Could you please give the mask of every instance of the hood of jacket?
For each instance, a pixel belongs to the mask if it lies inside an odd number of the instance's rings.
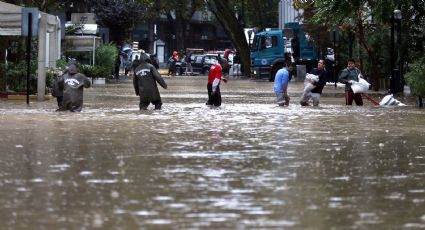
[[[68,73],[71,74],[75,74],[79,71],[78,70],[75,64],[71,64],[68,69]]]

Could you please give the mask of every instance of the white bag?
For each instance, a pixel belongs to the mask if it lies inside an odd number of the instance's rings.
[[[310,80],[314,82],[318,82],[319,80],[319,76],[317,75],[311,74],[307,74],[305,78],[305,80]]]
[[[304,92],[307,93],[314,89],[316,86],[311,83],[310,81],[317,82],[319,81],[319,79],[318,75],[311,74],[307,74],[305,78],[304,85]]]
[[[359,78],[359,82],[353,81],[351,85],[351,89],[353,90],[354,94],[361,93],[366,93],[369,89],[370,85],[367,81],[362,78]]]
[[[379,104],[381,106],[403,106],[406,104],[401,103],[401,102],[394,98],[392,94],[385,96],[381,101]]]
[[[309,92],[315,88],[316,86],[311,83],[306,81],[305,83],[304,81],[304,90],[306,93]]]

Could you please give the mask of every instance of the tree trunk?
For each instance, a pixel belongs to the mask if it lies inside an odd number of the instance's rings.
[[[243,71],[246,76],[250,76],[250,49],[246,40],[244,32],[236,17],[233,13],[233,9],[231,9],[229,5],[227,0],[208,0],[208,6],[222,26],[227,35],[232,42],[235,47],[239,52]]]
[[[185,38],[184,37],[185,21],[183,17],[180,12],[176,11],[175,27],[176,31],[176,49],[179,53],[180,58],[182,56],[181,51],[184,51],[184,42]]]
[[[155,40],[154,33],[154,25],[153,21],[149,20],[148,23],[148,39],[149,43],[148,50],[145,51],[149,53],[151,54],[154,54],[155,49],[154,44],[154,38]]]

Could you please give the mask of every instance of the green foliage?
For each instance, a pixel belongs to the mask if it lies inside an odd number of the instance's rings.
[[[113,43],[105,43],[107,44],[103,44],[96,49],[95,56],[95,66],[97,73],[101,76],[106,78],[110,78],[111,76],[112,69],[113,69],[115,65],[115,61],[118,54],[118,50],[117,49]]]
[[[46,74],[46,87],[51,88],[53,87],[53,84],[55,80],[56,79],[63,74],[67,64],[65,60],[61,59],[58,59],[56,63],[56,68],[51,68],[47,69]]]
[[[115,65],[115,61],[118,54],[118,51],[116,47],[113,43],[102,44],[96,48],[95,53],[95,65],[93,66],[89,65],[91,58],[92,53],[88,52],[68,52],[65,54],[69,57],[75,58],[80,64],[80,72],[84,73],[87,77],[96,78],[101,77],[108,78],[112,77],[111,73]],[[62,61],[57,62],[57,66],[65,66],[67,62],[60,60]]]
[[[4,73],[4,77],[0,78],[2,79],[1,85],[1,89],[13,92],[21,92],[26,91],[27,62],[23,60],[16,63],[8,62],[8,64],[0,64],[0,70]],[[36,89],[36,78],[37,80],[36,74],[37,60],[33,58],[30,62],[30,93],[34,93]]]
[[[255,1],[239,1],[234,1],[239,3],[240,5],[245,4],[245,12],[240,12],[246,15],[242,15],[244,20],[247,27],[257,27],[261,29],[268,28],[277,28],[279,23],[278,14],[278,10],[279,0]]]
[[[95,78],[102,77],[104,76],[101,70],[101,67],[94,66],[88,65],[80,65],[79,68],[79,72],[83,73],[85,75],[90,78]]]
[[[75,60],[75,62],[77,62],[81,64],[91,64],[92,60],[93,57],[92,52],[80,51],[64,51],[64,56],[65,54],[66,59],[71,60]]]
[[[425,52],[425,7],[422,7],[422,12],[420,11],[414,13],[414,18],[413,25],[408,27],[408,33],[410,36],[408,41],[408,45],[410,57],[412,60],[416,60],[418,57],[422,57],[424,52]],[[415,10],[420,10],[417,8],[415,8]]]
[[[116,47],[113,43],[105,43],[96,48],[95,57],[96,62],[96,66],[101,66],[108,67],[112,68],[114,66],[116,58],[118,54],[118,51]]]
[[[74,35],[81,34],[81,32],[84,28],[84,25],[82,24],[74,24],[67,26],[65,29],[65,34],[68,35]]]
[[[378,77],[383,78],[387,76],[391,72],[390,45],[391,44],[390,37],[388,32],[388,28],[382,27],[378,27],[374,30],[367,30],[368,36],[365,38],[372,48],[373,46],[373,51],[377,57],[376,68],[377,73],[379,74]],[[364,61],[363,71],[371,72],[369,71],[374,67],[369,58],[367,53],[365,49],[361,46],[363,56],[361,57]],[[360,56],[357,51],[355,56]]]
[[[69,7],[69,6],[72,1],[73,0],[41,0],[43,1],[35,0],[4,0],[2,1],[17,5],[23,5],[27,7],[35,7],[37,8],[41,11],[49,13],[50,12],[54,12],[63,11],[64,8]],[[84,1],[86,0],[82,0],[80,1]]]
[[[91,6],[93,10],[96,14],[98,23],[103,26],[110,28],[111,32],[111,40],[115,41],[117,44],[121,44],[124,40],[130,37],[130,33],[134,27],[134,26],[142,17],[144,13],[145,8],[139,1],[123,0],[89,0],[89,6]]]
[[[423,57],[413,62],[409,68],[409,71],[405,74],[405,78],[408,84],[411,88],[414,94],[418,96],[425,97],[425,57]]]
[[[113,68],[115,61],[116,58],[118,54],[118,50],[117,49],[113,43],[105,43],[107,44],[102,44],[98,47],[96,48],[95,53],[95,66],[102,67],[102,68],[106,67],[107,68]],[[90,64],[92,59],[92,52],[85,52],[72,51],[68,52],[65,52],[65,57],[74,59],[78,61],[78,63],[85,64]],[[57,64],[63,66],[67,63],[61,61]]]
[[[56,65],[58,69],[63,70],[64,70],[67,64],[65,60],[61,59],[59,59],[58,61],[57,59]]]
[[[62,70],[58,68],[49,68],[46,72],[46,87],[51,88],[52,88],[54,82],[58,77],[62,75]]]

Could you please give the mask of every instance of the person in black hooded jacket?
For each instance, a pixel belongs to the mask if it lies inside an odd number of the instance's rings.
[[[149,58],[146,54],[142,53],[140,57],[140,64],[135,70],[135,75],[133,79],[133,83],[136,95],[140,97],[140,101],[139,106],[140,110],[146,110],[150,103],[154,104],[156,109],[161,109],[162,103],[159,91],[156,83],[158,82],[164,89],[167,89],[167,85],[161,76],[158,71],[153,65],[148,63]]]
[[[59,109],[61,111],[69,110],[72,112],[79,112],[82,110],[83,102],[83,92],[84,88],[87,88],[91,86],[91,82],[84,74],[78,73],[78,70],[75,64],[71,64],[68,69],[68,72],[63,75],[59,78],[58,83],[59,91],[63,91],[63,96],[62,103]]]
[[[56,77],[53,83],[52,90],[52,96],[55,97],[56,97],[58,107],[57,111],[59,111],[61,107],[63,98],[63,88],[62,90],[59,86],[59,80],[61,79],[62,75],[67,73],[68,69],[65,69],[65,72]]]
[[[309,100],[311,99],[313,103],[313,106],[318,106],[320,101],[320,99],[323,89],[326,84],[327,75],[327,71],[325,69],[325,63],[323,59],[319,59],[318,63],[318,67],[313,69],[311,73],[312,74],[317,75],[319,79],[319,81],[315,82],[311,81],[310,83],[311,83],[316,87],[311,90],[312,91],[307,93],[303,93],[301,96],[300,104],[303,106],[308,106],[309,104]]]

